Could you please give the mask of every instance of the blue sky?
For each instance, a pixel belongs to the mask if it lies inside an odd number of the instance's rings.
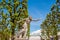
[[[29,15],[33,17],[34,19],[41,18],[41,20],[37,22],[31,22],[31,23],[30,26],[31,24],[30,31],[31,32],[32,32],[40,29],[40,25],[46,17],[46,16],[50,11],[51,6],[55,3],[56,0],[28,0],[28,9]]]

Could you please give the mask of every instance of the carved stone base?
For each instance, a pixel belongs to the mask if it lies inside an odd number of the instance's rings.
[[[27,40],[29,39],[21,38],[17,38],[14,40]]]

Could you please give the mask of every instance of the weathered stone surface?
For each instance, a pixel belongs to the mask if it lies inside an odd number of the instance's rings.
[[[29,39],[20,38],[18,38],[16,39],[14,40],[27,40]]]

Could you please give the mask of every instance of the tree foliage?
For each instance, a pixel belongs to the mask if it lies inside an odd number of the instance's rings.
[[[11,40],[14,40],[14,38],[16,31],[17,31],[21,28],[23,23],[25,22],[22,21],[21,23],[17,24],[18,23],[16,22],[20,20],[28,17],[28,12],[27,8],[28,10],[27,5],[27,0],[11,0],[5,1],[7,0],[1,0],[0,5],[0,19],[1,17],[0,22],[0,28],[1,26],[0,31],[0,39],[3,40],[9,40],[10,36],[11,38]],[[5,36],[4,37],[4,35],[5,35]],[[6,37],[6,35],[7,35],[7,36]]]
[[[60,1],[56,2],[56,4],[52,6],[51,11],[51,12],[47,14],[46,19],[44,21],[41,25],[42,30],[43,30],[42,34],[45,33],[46,34],[49,39],[51,37],[49,36],[54,36],[54,40],[58,40],[57,35],[57,34],[60,30],[60,7],[59,9],[60,5],[59,4],[58,6],[59,2]]]

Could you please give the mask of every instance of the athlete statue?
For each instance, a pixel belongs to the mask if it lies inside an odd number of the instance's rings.
[[[19,31],[19,35],[18,36],[20,36],[20,38],[22,38],[22,35],[23,35],[23,38],[26,38],[27,36],[26,35],[27,35],[27,31],[28,31],[28,24],[30,24],[31,21],[39,21],[40,19],[32,19],[32,17],[31,16],[22,20],[16,22],[19,23],[24,20],[25,21],[24,24],[22,26],[24,28]],[[23,34],[24,34],[24,35]]]

